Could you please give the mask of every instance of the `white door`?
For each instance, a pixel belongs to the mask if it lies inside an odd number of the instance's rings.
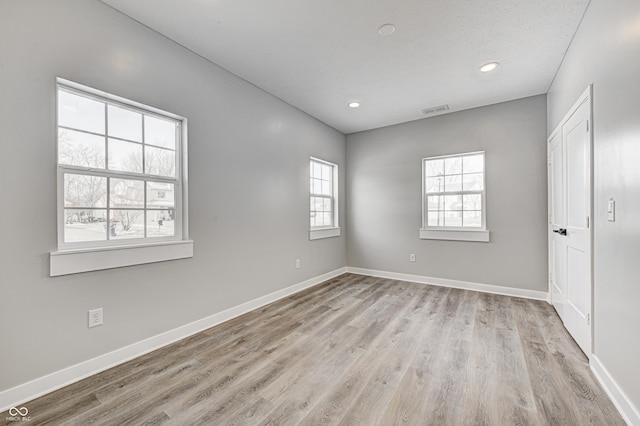
[[[550,288],[552,302],[567,329],[587,356],[591,355],[591,299],[592,295],[591,274],[591,234],[590,230],[591,204],[591,129],[590,123],[591,105],[588,95],[562,123],[560,129],[549,139],[549,144],[550,238]]]
[[[567,297],[567,288],[565,267],[566,263],[566,237],[552,231],[565,228],[566,221],[564,197],[564,146],[561,133],[556,133],[549,141],[549,157],[548,161],[549,169],[549,256],[550,287],[551,297],[553,305],[560,316],[564,321],[564,308]]]

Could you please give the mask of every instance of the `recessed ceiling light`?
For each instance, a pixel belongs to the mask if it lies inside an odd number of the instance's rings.
[[[480,67],[480,71],[483,72],[489,72],[494,70],[498,67],[499,63],[497,62],[489,62]]]
[[[351,108],[357,108],[361,106],[361,103],[357,101],[351,101],[353,102],[349,102],[348,105]]]
[[[380,36],[388,36],[394,33],[395,31],[395,26],[392,24],[388,23],[383,25],[378,28],[378,32]]]

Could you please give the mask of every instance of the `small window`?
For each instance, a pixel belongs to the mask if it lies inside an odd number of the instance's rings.
[[[61,251],[119,247],[181,241],[186,237],[185,198],[185,185],[182,174],[186,165],[185,134],[185,119],[168,113],[70,82],[58,79],[57,90],[58,248]]]
[[[316,239],[341,235],[338,224],[338,203],[337,192],[338,166],[332,163],[314,158],[310,158],[310,239]]]
[[[425,158],[423,160],[423,227],[421,231],[421,238],[452,239],[483,241],[486,233],[487,240],[489,235],[486,231],[485,156],[484,152],[476,152],[463,154]],[[480,232],[484,234],[447,233],[430,231]]]

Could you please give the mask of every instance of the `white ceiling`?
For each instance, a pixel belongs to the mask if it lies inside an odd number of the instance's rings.
[[[546,93],[590,0],[283,0],[101,0],[106,3],[246,80],[344,133],[349,133],[423,118],[422,109],[448,103],[451,112],[539,94]],[[479,73],[479,66],[490,61],[500,61],[500,68],[490,73]],[[391,22],[397,29],[391,36],[383,37],[378,34],[378,27]],[[363,102],[359,109],[348,108],[347,103],[353,100]]]

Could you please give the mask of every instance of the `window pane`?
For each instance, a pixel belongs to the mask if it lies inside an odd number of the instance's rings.
[[[322,179],[324,180],[328,180],[328,181],[332,180],[332,167],[327,165],[322,165],[321,170],[322,168]]]
[[[440,177],[428,177],[426,178],[425,187],[425,192],[427,193],[442,192],[444,191],[444,179],[441,175]]]
[[[315,227],[316,219],[317,214],[313,211],[311,211],[310,218],[310,227]]]
[[[440,211],[430,211],[428,212],[427,221],[427,226],[444,226],[444,212]]]
[[[463,157],[463,171],[466,175],[466,173],[475,173],[484,171],[484,154],[479,154],[477,155],[467,156]]]
[[[323,214],[323,225],[326,226],[332,226],[332,216],[330,212],[326,212],[324,213]]]
[[[445,214],[445,226],[456,227],[461,227],[462,225],[462,212],[460,211],[446,211]]]
[[[463,214],[463,227],[481,227],[482,218],[481,215],[481,211],[465,211]]]
[[[144,238],[144,210],[111,210],[110,212],[111,216],[109,224],[109,238],[112,240],[138,238]]]
[[[425,161],[425,177],[443,176],[444,172],[444,159],[436,159],[434,160],[429,160]]]
[[[105,141],[104,137],[89,134],[65,129],[58,129],[58,160],[60,164],[103,169],[105,166]]]
[[[159,211],[153,210],[149,210],[147,213],[147,237],[160,237],[175,236],[175,220],[174,222],[175,215],[169,210],[163,210]]]
[[[142,146],[141,144],[122,141],[114,139],[108,139],[108,162],[110,170],[126,171],[128,172],[141,173],[143,172],[142,165]]]
[[[467,195],[463,195],[463,210],[482,210],[482,199],[480,194],[469,194]]]
[[[451,176],[445,176],[445,185],[444,183],[445,192],[457,192],[462,190],[462,175],[455,175]]]
[[[320,197],[313,197],[314,203],[312,207],[312,210],[316,212],[320,212],[323,211],[324,201],[324,199]]]
[[[472,174],[467,174],[463,175],[463,190],[466,191],[479,190],[483,190],[483,186],[484,184],[483,179],[484,173],[474,173]]]
[[[173,184],[157,182],[147,182],[147,208],[175,208],[175,199],[174,195],[175,185]]]
[[[142,114],[112,105],[108,105],[108,135],[114,137],[126,139],[139,142],[142,142]]]
[[[107,214],[105,209],[88,209],[84,210],[70,209],[64,209],[64,241],[68,243],[88,241],[101,241],[106,240],[106,231],[107,227],[106,216]]]
[[[448,196],[444,196],[445,211],[446,210],[462,210],[462,196],[460,195],[446,195]]]
[[[176,122],[166,120],[144,115],[145,144],[149,144],[167,148],[174,150],[176,149]]]
[[[332,192],[331,183],[326,181],[321,181],[322,187],[322,195],[332,195]]]
[[[323,211],[330,212],[332,211],[332,200],[328,198],[324,198],[323,201],[324,201],[323,210]]]
[[[312,182],[313,187],[312,192],[312,193],[317,194],[322,194],[322,188],[321,181],[318,179],[313,179]]]
[[[321,164],[320,164],[316,162],[312,162],[311,165],[312,167],[311,172],[311,176],[315,178],[321,178],[322,173],[321,172]]]
[[[82,207],[86,208],[95,207],[106,207],[107,181],[106,177],[65,173],[64,176],[64,207]]]
[[[62,90],[58,90],[58,125],[96,133],[104,134],[105,130],[105,103],[73,94]]]
[[[435,210],[444,210],[444,196],[428,196],[427,199],[427,209],[432,211]]]
[[[176,160],[175,151],[147,146],[145,146],[145,174],[160,176],[175,177]]]
[[[118,179],[110,178],[110,207],[115,208],[140,208],[144,207],[144,182],[139,180]]]
[[[444,165],[445,175],[462,174],[462,157],[451,157],[444,159]]]

